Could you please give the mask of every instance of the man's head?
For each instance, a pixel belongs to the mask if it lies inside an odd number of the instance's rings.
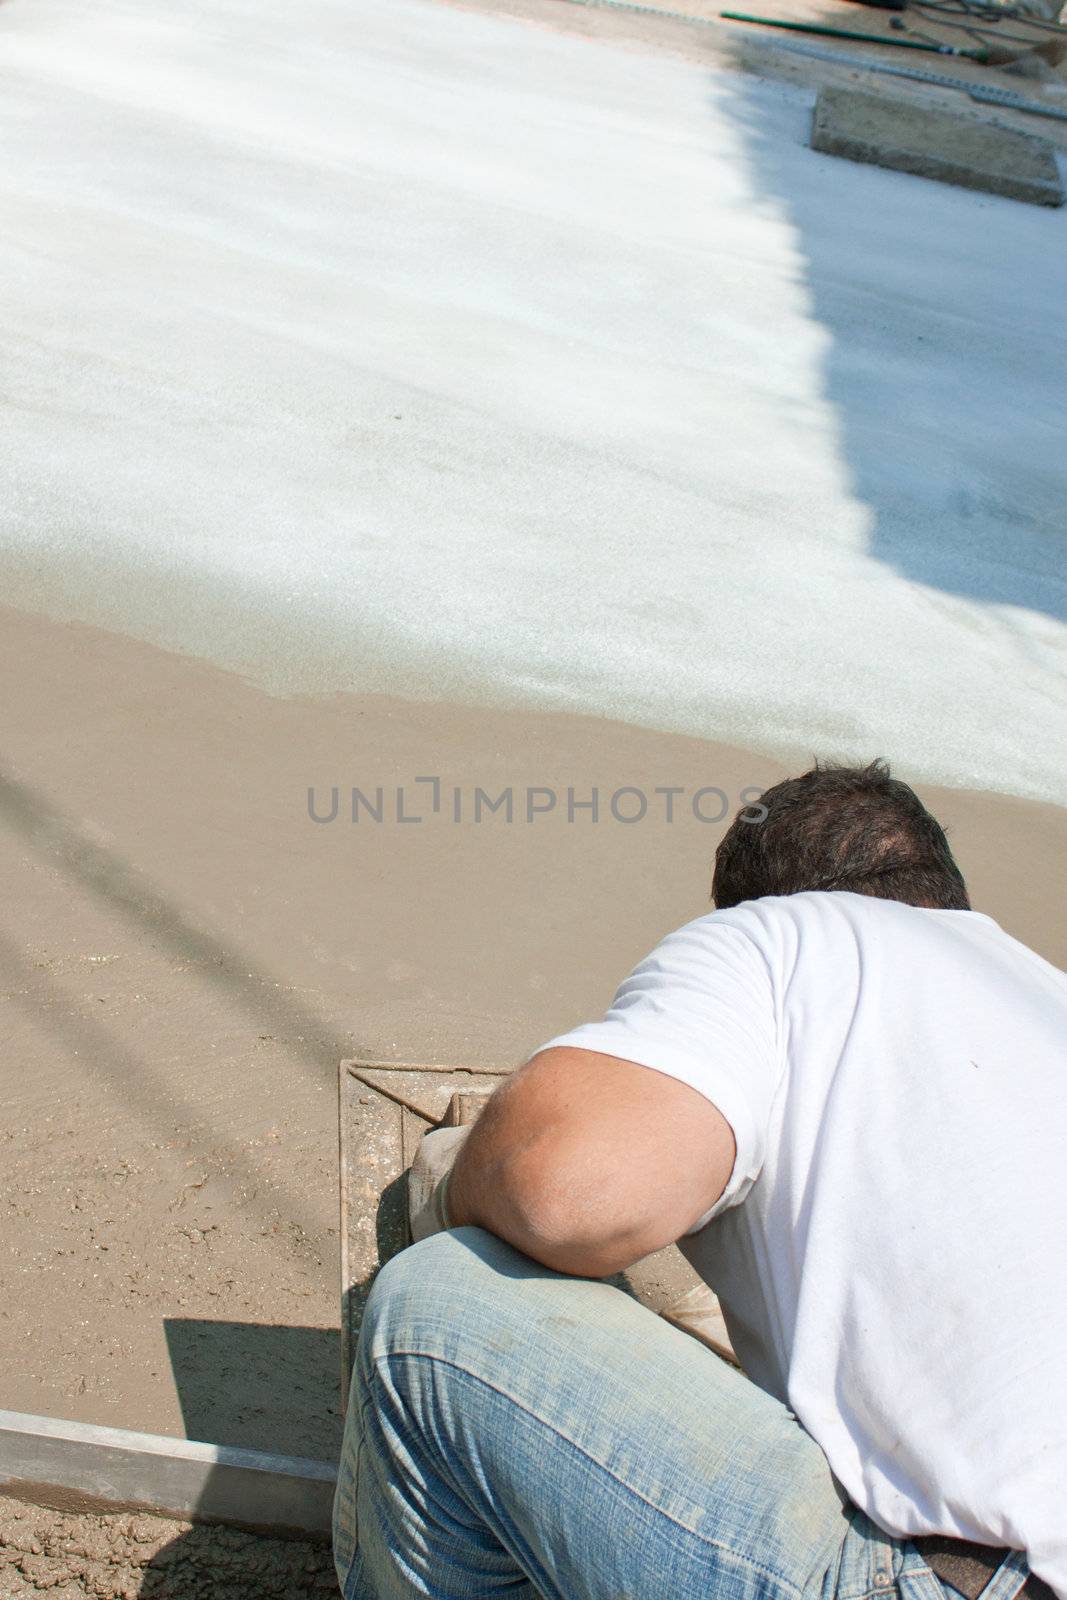
[[[712,895],[718,909],[767,895],[784,895],[811,890],[843,890],[930,908],[967,910],[971,908],[964,881],[950,851],[944,831],[908,785],[891,777],[887,764],[876,760],[866,767],[818,766],[798,777],[781,782],[764,793],[759,804],[741,810],[717,850]]]

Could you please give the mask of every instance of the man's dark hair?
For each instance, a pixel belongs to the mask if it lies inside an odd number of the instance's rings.
[[[716,907],[725,908],[750,899],[815,890],[842,890],[929,908],[969,910],[970,904],[964,880],[954,860],[943,829],[908,785],[892,777],[886,763],[876,760],[866,767],[820,766],[766,790],[757,805],[744,808],[735,819],[717,850],[712,892]]]

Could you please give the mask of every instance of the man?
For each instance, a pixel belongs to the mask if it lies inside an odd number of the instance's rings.
[[[1067,978],[973,910],[942,830],[911,791],[878,762],[865,769],[818,769],[777,786],[734,822],[715,859],[714,911],[672,934],[623,982],[606,1017],[552,1042],[493,1096],[428,1207],[449,1226],[384,1268],[368,1304],[353,1386],[335,1513],[335,1559],[346,1600],[506,1596],[574,1600],[892,1600],[1067,1595]],[[718,1294],[747,1379],[602,1279],[673,1240]]]

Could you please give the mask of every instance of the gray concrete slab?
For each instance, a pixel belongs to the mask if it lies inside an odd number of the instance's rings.
[[[1064,204],[1064,188],[1053,149],[1049,141],[986,121],[862,91],[827,86],[818,93],[810,140],[812,150],[1041,205],[1058,206]]]
[[[228,666],[285,694],[373,693],[594,714],[806,760],[812,748],[856,761],[886,749],[917,778],[1063,800],[1057,627],[1067,606],[1061,559],[1064,462],[1050,462],[1046,435],[1062,404],[1062,251],[1048,207],[999,207],[995,275],[988,272],[990,199],[957,188],[947,229],[944,190],[811,158],[809,67],[790,84],[722,70],[710,46],[707,65],[641,49],[627,23],[626,49],[427,0],[355,1],[309,0],[296,31],[283,0],[218,4],[206,31],[195,7],[99,0],[90,14],[64,0],[0,7],[5,69],[5,253],[0,266],[0,335],[21,354],[4,421],[13,488],[0,504],[0,590],[7,604],[101,626]],[[553,3],[556,15],[664,24],[664,18]],[[899,449],[885,451],[886,415],[899,419]],[[1003,428],[1004,392],[1026,425]],[[964,297],[975,337],[958,338]]]

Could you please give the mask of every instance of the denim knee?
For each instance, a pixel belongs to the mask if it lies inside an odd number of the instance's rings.
[[[365,1308],[361,1346],[364,1356],[381,1356],[413,1344],[431,1354],[443,1331],[454,1331],[462,1316],[462,1306],[474,1297],[480,1303],[508,1279],[543,1271],[502,1241],[482,1229],[469,1227],[437,1234],[398,1253],[381,1268]]]

